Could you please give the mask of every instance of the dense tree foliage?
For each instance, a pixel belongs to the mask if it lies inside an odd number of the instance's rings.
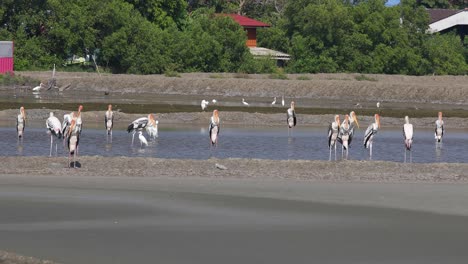
[[[188,72],[193,71],[216,72],[274,72],[276,68],[274,61],[269,59],[254,59],[245,45],[246,35],[243,29],[230,18],[216,13],[238,13],[269,23],[272,27],[258,30],[258,45],[292,54],[292,59],[284,70],[290,72],[352,72],[420,75],[431,74],[468,74],[468,38],[463,40],[455,34],[427,34],[429,20],[426,8],[466,8],[465,1],[451,0],[402,0],[400,5],[387,7],[384,0],[152,0],[1,0],[0,5],[0,40],[15,40],[15,70],[50,68],[52,64],[62,65],[66,59],[74,55],[97,59],[97,63],[115,73],[149,74],[170,71]]]

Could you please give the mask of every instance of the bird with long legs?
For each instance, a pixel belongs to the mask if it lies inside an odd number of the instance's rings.
[[[277,100],[275,96],[271,104],[273,107],[276,103],[276,99]]]
[[[375,114],[374,117],[374,123],[370,124],[366,130],[365,132],[364,139],[364,147],[367,149],[369,149],[369,159],[372,159],[372,152],[373,142],[374,138],[377,133],[379,128],[380,128],[380,118],[379,114]]]
[[[405,164],[407,160],[407,152],[409,152],[409,153],[410,159],[409,157],[410,164],[412,161],[412,151],[411,151],[413,140],[413,126],[409,121],[409,117],[407,116],[405,116],[405,123],[403,126],[403,134],[405,146],[404,160]]]
[[[355,127],[359,128],[359,123],[356,115],[354,111],[351,111],[349,115],[350,132],[349,135],[348,144],[350,147],[353,137],[354,137],[354,133]]]
[[[149,118],[149,114],[148,117],[142,117],[135,120],[131,123],[129,125],[127,129],[128,134],[129,133],[133,132],[132,137],[132,144],[133,146],[135,134],[138,132],[143,130],[148,124]]]
[[[62,136],[62,131],[61,124],[58,118],[54,116],[54,112],[50,112],[50,116],[49,117],[46,121],[46,126],[49,131],[50,135],[50,140],[51,138],[50,145],[50,155],[48,156],[52,156],[53,136],[57,137],[57,139],[60,139]],[[57,153],[57,142],[56,144],[56,155]]]
[[[20,112],[17,117],[17,122],[16,126],[17,132],[18,141],[22,141],[24,136],[24,131],[26,123],[26,115],[25,110],[23,106],[20,107]]]
[[[148,142],[144,135],[143,136],[143,132],[141,130],[137,133],[139,133],[139,136],[138,136],[140,143],[140,147],[143,147],[143,145],[148,146]]]
[[[73,157],[73,167],[76,168],[76,161],[77,151],[79,144],[79,140],[80,136],[79,129],[76,124],[76,120],[74,119],[73,118],[67,131],[66,139],[67,137],[67,145],[69,154],[68,157],[68,166],[70,169],[71,160],[72,155]]]
[[[354,132],[356,125],[359,129],[359,124],[356,115],[354,111],[351,111],[349,115],[348,121],[345,120],[341,125],[342,129],[343,129],[343,133],[340,132],[337,139],[339,143],[343,145],[342,135],[347,133],[347,141],[346,146],[347,144],[346,151],[346,159],[348,156],[349,148],[351,145],[352,140],[354,137]],[[347,124],[345,127],[345,123]]]
[[[345,118],[341,125],[339,130],[338,141],[341,143],[342,147],[342,158],[348,159],[349,147],[349,142],[351,126],[350,127],[349,114],[348,116],[346,113]]]
[[[328,130],[328,139],[329,157],[329,161],[331,161],[331,156],[332,148],[334,148],[335,152],[335,160],[337,159],[336,154],[336,145],[340,127],[340,120],[339,115],[335,115],[334,117],[334,121],[331,123],[330,124]]]
[[[220,121],[219,114],[217,109],[215,109],[211,118],[210,119],[209,132],[210,142],[210,146],[214,146],[217,147],[218,143],[219,134],[220,130]]]
[[[293,101],[292,100],[290,108],[287,111],[287,116],[288,132],[288,136],[292,135],[291,134],[291,130],[295,127],[297,122],[295,110],[295,102]]]
[[[110,104],[108,105],[108,109],[105,113],[104,119],[105,123],[105,127],[107,132],[107,135],[110,136],[110,137],[112,141],[112,132],[114,117],[114,113],[112,110],[112,105]]]
[[[444,126],[444,122],[442,118],[442,112],[438,112],[438,118],[435,123],[436,125],[435,130],[435,134],[436,144],[438,144],[442,143],[442,139],[445,132]]]
[[[83,125],[83,122],[81,116],[81,112],[83,108],[83,106],[81,105],[79,105],[76,117],[76,126],[79,134],[81,134]],[[77,150],[78,152],[78,149]]]
[[[148,119],[148,123],[145,129],[148,134],[150,138],[155,139],[158,137],[158,127],[159,121],[154,118],[153,114],[149,114]]]

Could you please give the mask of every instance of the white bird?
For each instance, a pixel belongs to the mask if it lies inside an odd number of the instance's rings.
[[[270,104],[275,105],[276,103],[276,97],[274,97],[274,99],[272,103]]]
[[[405,116],[405,123],[403,126],[403,134],[405,145],[405,149],[404,162],[406,162],[406,156],[408,150],[410,153],[410,162],[412,162],[412,154],[411,150],[413,139],[413,125],[409,123],[409,117],[407,116]]]
[[[158,136],[158,125],[159,121],[155,120],[152,114],[151,113],[148,117],[148,123],[146,127],[147,128],[145,128],[150,138],[156,139]]]
[[[141,148],[143,145],[148,146],[148,143],[142,132],[143,131],[139,131],[139,135],[138,137],[141,144]]]
[[[380,101],[376,103],[376,107],[379,108],[380,108],[381,104],[380,105]]]
[[[215,104],[217,104],[217,100],[216,99],[212,99],[212,103]]]
[[[335,150],[335,161],[336,159],[336,146],[337,138],[339,133],[340,125],[340,120],[339,115],[335,115],[334,120],[334,122],[330,123],[328,130],[328,139],[329,155],[329,159],[331,162],[331,153],[333,147]]]
[[[438,118],[435,123],[436,125],[435,131],[435,135],[436,143],[441,143],[442,141],[443,136],[445,131],[444,126],[444,122],[442,119],[442,112],[439,112],[438,114]]]
[[[81,105],[79,105],[78,110],[76,117],[76,126],[78,130],[78,133],[81,134],[82,130],[82,124],[83,124],[81,116],[81,112],[83,108],[83,106]]]
[[[127,129],[127,131],[128,133],[133,132],[132,137],[132,146],[134,142],[134,137],[136,133],[136,132],[140,131],[148,125],[149,118],[147,117],[142,117],[135,120],[131,123],[129,125]]]
[[[22,139],[24,134],[24,130],[26,123],[26,116],[25,111],[23,106],[20,107],[20,112],[18,116],[17,117],[17,123],[16,127],[17,129],[17,133],[18,139]]]
[[[112,106],[110,103],[108,106],[108,109],[105,114],[105,127],[107,131],[107,135],[108,135],[112,136],[112,132],[114,116],[114,112],[112,110]]]
[[[201,102],[201,107],[203,111],[206,109],[209,103],[209,102],[203,99]]]
[[[345,150],[346,152],[346,159],[348,158],[349,140],[351,132],[351,128],[349,119],[349,115],[345,114],[345,119],[342,123],[340,127],[339,132],[338,140],[342,145],[342,158]]]
[[[285,106],[285,103],[284,96],[282,96],[282,103],[281,101],[282,106]]]
[[[78,149],[79,141],[80,134],[78,126],[76,124],[76,120],[72,119],[69,127],[67,131],[67,135],[65,135],[67,139],[67,144],[69,153],[68,158],[68,166],[70,169],[70,165],[71,157],[73,154],[73,167],[76,168],[76,157]]]
[[[213,112],[213,114],[210,120],[209,130],[209,134],[211,145],[211,146],[215,145],[217,148],[218,141],[218,137],[220,130],[220,120],[218,112],[219,111],[215,109]]]
[[[295,106],[295,102],[293,101],[291,102],[291,106],[287,111],[287,117],[288,131],[288,135],[290,135],[290,130],[294,127],[296,126],[296,121]]]
[[[40,85],[33,88],[32,89],[33,92],[40,92],[40,91],[44,85],[41,81]]]
[[[357,117],[354,111],[351,111],[350,114],[350,121],[351,131],[350,135],[349,144],[350,146],[353,137],[354,135],[354,131],[355,127],[359,128],[359,125]]]
[[[366,149],[370,149],[370,159],[372,159],[372,148],[374,136],[377,134],[378,130],[380,127],[380,116],[377,114],[374,115],[375,122],[369,125],[370,126],[366,129],[364,137],[364,146]]]
[[[46,121],[46,126],[50,133],[51,139],[50,152],[50,156],[52,156],[52,150],[53,140],[53,136],[56,136],[59,140],[62,136],[62,133],[61,124],[58,118],[54,116],[54,112],[50,112],[50,116],[49,117]],[[56,155],[57,153],[57,143],[56,145]]]
[[[242,104],[246,106],[249,106],[249,103],[246,102],[244,98],[242,98]]]

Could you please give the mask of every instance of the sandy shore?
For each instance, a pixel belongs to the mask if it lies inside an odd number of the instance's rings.
[[[385,182],[398,183],[402,182],[451,183],[468,183],[468,164],[443,163],[427,164],[410,164],[380,161],[342,161],[338,162],[297,160],[272,160],[231,158],[227,159],[191,160],[149,158],[84,156],[77,159],[78,169],[67,169],[67,157],[0,157],[0,174],[19,175],[50,175],[59,176],[68,175],[76,177],[100,175],[105,176],[150,177],[174,177],[178,178],[189,177],[254,179],[289,179],[313,181],[342,182]]]

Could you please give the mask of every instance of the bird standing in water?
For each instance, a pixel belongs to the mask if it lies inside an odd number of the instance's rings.
[[[18,140],[22,140],[24,136],[24,130],[26,123],[26,117],[25,110],[23,106],[21,106],[19,115],[17,117],[17,124],[16,129],[17,127],[17,132]]]
[[[340,120],[339,115],[335,115],[334,120],[334,122],[330,123],[328,130],[328,139],[329,155],[329,159],[331,162],[331,156],[332,148],[334,148],[335,152],[335,160],[337,159],[336,154],[336,144],[339,132],[340,126]]]
[[[403,126],[403,134],[405,146],[405,149],[404,162],[406,162],[407,151],[409,151],[410,155],[410,162],[412,162],[412,153],[411,149],[413,140],[413,126],[409,121],[409,117],[407,116],[405,116],[405,123]]]
[[[62,136],[62,131],[61,124],[58,118],[54,116],[54,112],[50,112],[50,116],[49,117],[46,121],[46,126],[50,133],[51,142],[50,145],[50,155],[48,156],[52,156],[53,136],[57,137],[57,139],[60,139]],[[56,145],[56,155],[57,153],[57,143]]]
[[[288,132],[288,136],[290,136],[292,128],[294,128],[296,125],[297,120],[296,122],[295,106],[295,102],[293,101],[291,102],[291,106],[287,111],[287,116]]]
[[[110,103],[108,106],[108,109],[105,114],[105,126],[107,133],[107,135],[112,137],[112,130],[113,126],[114,114],[112,110],[112,106]]]
[[[443,136],[445,131],[444,126],[444,122],[442,119],[442,112],[439,112],[438,114],[438,118],[435,123],[436,125],[435,131],[435,135],[436,143],[441,143],[442,141]]]
[[[373,140],[378,131],[378,130],[380,127],[380,116],[377,114],[375,114],[374,117],[375,121],[366,129],[364,137],[364,147],[367,149],[369,149],[369,158],[372,159],[372,154]]]
[[[211,146],[213,146],[217,147],[218,143],[218,138],[220,130],[220,121],[219,114],[217,109],[215,109],[211,118],[210,117],[209,134]]]

